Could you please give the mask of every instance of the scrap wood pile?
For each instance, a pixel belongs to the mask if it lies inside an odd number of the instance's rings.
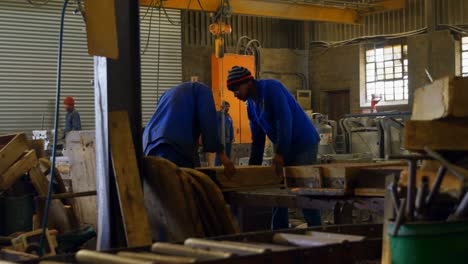
[[[148,208],[148,214],[152,228],[154,241],[165,237],[168,241],[182,241],[189,237],[207,237],[239,233],[239,228],[233,218],[220,189],[207,175],[194,169],[180,168],[171,162],[162,158],[152,157],[144,157],[144,188],[146,208]]]
[[[411,119],[405,124],[404,133],[404,148],[417,153],[412,155],[394,158],[407,160],[408,166],[389,188],[391,199],[392,213],[387,217],[393,225],[388,227],[389,239],[385,235],[384,249],[392,248],[384,251],[384,259],[390,264],[390,258],[403,253],[397,253],[396,243],[389,244],[388,239],[398,240],[405,237],[405,230],[408,230],[408,226],[415,227],[434,225],[434,235],[425,237],[426,246],[433,248],[439,248],[444,246],[438,243],[440,237],[450,236],[443,232],[451,228],[466,225],[468,218],[468,106],[468,77],[444,77],[416,90],[414,96],[413,110]],[[467,250],[466,243],[458,243],[460,247],[454,248],[449,251],[439,250],[434,254],[427,254],[422,250],[423,254],[413,254],[411,262],[454,262],[454,256],[462,256]],[[462,228],[455,233],[462,237],[466,234]]]
[[[38,253],[37,245],[39,240],[46,199],[49,183],[47,176],[50,172],[50,162],[43,157],[43,148],[38,141],[27,141],[25,134],[17,134],[0,136],[0,226],[1,246],[5,246],[0,253],[0,260],[4,255],[16,256],[20,259],[26,255],[35,256],[27,253],[22,254],[18,252]],[[47,237],[49,244],[46,254],[55,254],[57,246],[57,237],[60,241],[60,236],[78,230],[79,226],[74,208],[74,201],[71,197],[66,199],[53,199],[50,206]],[[60,174],[56,168],[55,173],[53,194],[65,193],[66,189]],[[87,230],[88,235],[95,236],[93,230]],[[64,247],[57,250],[68,250]]]
[[[421,154],[403,157],[409,161],[408,169],[402,172],[400,179],[392,187],[396,219],[396,227],[394,231],[395,236],[398,232],[399,225],[406,221],[426,221],[463,220],[468,219],[468,196],[466,192],[468,188],[468,103],[468,77],[444,77],[416,90],[411,120],[407,122],[404,131],[404,148]],[[418,167],[418,161],[422,161],[422,166]]]

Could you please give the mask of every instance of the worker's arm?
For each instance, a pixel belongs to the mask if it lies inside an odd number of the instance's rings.
[[[266,136],[263,130],[260,126],[255,120],[254,114],[250,111],[254,111],[252,106],[248,105],[248,114],[250,122],[251,132],[252,136],[252,140],[251,153],[249,161],[249,165],[261,165],[263,161],[263,156],[265,144]]]
[[[80,116],[78,112],[74,112],[71,119],[72,125],[72,130],[77,131],[81,130],[81,121]]]

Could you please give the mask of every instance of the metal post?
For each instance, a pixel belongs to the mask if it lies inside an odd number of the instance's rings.
[[[141,127],[142,120],[141,115],[141,90],[140,67],[140,44],[139,21],[139,1],[129,0],[115,0],[115,8],[119,53],[119,59],[115,60],[95,57],[95,83],[96,127],[96,155],[98,215],[98,250],[103,250],[111,248],[126,246],[122,231],[121,215],[118,200],[115,182],[112,171],[112,165],[109,156],[109,138],[117,135],[109,134],[108,123],[108,111],[123,110],[128,111],[137,160],[140,168],[142,154]]]

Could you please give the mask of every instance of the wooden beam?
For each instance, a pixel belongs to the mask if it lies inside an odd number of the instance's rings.
[[[294,20],[320,21],[353,24],[359,23],[360,18],[357,11],[352,9],[318,6],[307,4],[303,4],[297,3],[293,4],[261,0],[230,0],[230,4],[235,14],[269,17]],[[217,11],[220,5],[220,1],[206,0],[195,1],[185,0],[168,0],[163,2],[163,7],[170,9],[186,9],[213,12]],[[140,6],[147,6],[151,5],[158,6],[160,1],[152,0],[140,0]]]
[[[29,171],[29,170],[37,165],[38,161],[34,150],[30,150],[20,159],[10,167],[2,174],[0,174],[0,190],[5,190],[15,183],[18,178],[19,178]]]
[[[109,136],[110,151],[120,206],[124,227],[127,245],[129,247],[145,246],[151,244],[151,232],[147,212],[144,203],[143,192],[135,150],[133,142],[129,119],[126,111],[114,111],[109,113],[109,126],[110,138]]]

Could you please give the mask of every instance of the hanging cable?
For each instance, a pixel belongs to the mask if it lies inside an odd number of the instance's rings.
[[[40,255],[43,255],[45,251],[44,252],[45,245],[47,225],[49,217],[49,211],[51,202],[51,198],[55,173],[56,154],[58,132],[59,110],[60,93],[61,85],[61,79],[62,57],[63,45],[64,23],[65,14],[68,3],[69,0],[64,0],[63,7],[62,7],[60,24],[59,35],[59,42],[57,64],[56,92],[56,96],[54,120],[54,130],[52,152],[52,157],[50,175],[50,180],[48,190],[44,215],[42,222],[42,232],[40,240]]]
[[[157,69],[156,80],[156,97],[157,99],[156,106],[159,101],[160,95],[159,96],[159,92],[160,68],[160,53],[161,41],[160,37],[161,27],[161,8],[159,8],[158,19],[158,38],[157,57],[157,64],[156,71]]]
[[[141,54],[142,55],[144,55],[145,54],[149,44],[150,40],[152,24],[152,20],[154,8],[151,8],[151,11],[149,23],[149,28],[147,38],[144,49],[143,50]],[[159,7],[159,11],[160,13],[160,9]]]

